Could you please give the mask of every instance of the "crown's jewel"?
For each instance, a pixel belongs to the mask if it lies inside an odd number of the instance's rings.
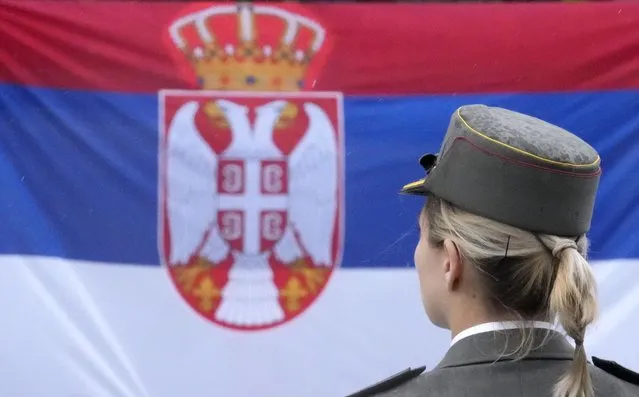
[[[215,6],[190,14],[175,21],[168,29],[174,44],[183,52],[197,75],[201,88],[220,90],[279,91],[292,91],[301,89],[309,64],[324,42],[326,32],[319,24],[305,17],[279,8],[241,3],[236,6],[230,5]],[[259,34],[256,21],[261,15],[282,20],[285,27],[278,42],[259,45]],[[229,15],[237,17],[237,40],[235,44],[221,42],[216,35],[216,22]],[[312,32],[312,41],[304,48],[298,48],[298,35],[303,29]],[[198,37],[197,43],[190,43],[184,35],[185,29],[192,29]]]

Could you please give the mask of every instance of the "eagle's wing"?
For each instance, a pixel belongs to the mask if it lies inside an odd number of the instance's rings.
[[[188,263],[193,254],[198,254],[204,256],[214,263],[219,262],[227,256],[229,251],[229,244],[220,237],[217,225],[216,179],[217,175],[217,157],[198,131],[194,121],[199,105],[196,101],[191,101],[182,106],[177,112],[171,123],[168,133],[166,168],[167,176],[166,195],[170,236],[170,265],[184,265]]]
[[[322,108],[312,103],[307,103],[303,106],[309,118],[309,126],[306,133],[289,157],[289,222],[293,230],[288,230],[275,248],[277,257],[302,256],[300,248],[303,248],[317,266],[332,266],[332,244],[338,195],[337,194],[337,140],[334,128],[329,118]],[[293,231],[297,232],[302,247],[296,246]]]

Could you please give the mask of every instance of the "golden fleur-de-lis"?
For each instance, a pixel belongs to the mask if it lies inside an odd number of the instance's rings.
[[[289,264],[289,266],[293,273],[303,278],[304,284],[308,289],[310,293],[314,294],[318,293],[320,288],[325,282],[328,274],[328,270],[324,268],[316,268],[309,266],[306,260],[301,258]]]
[[[194,285],[197,278],[202,272],[201,268],[195,267],[185,267],[180,269],[176,270],[176,279],[178,283],[182,288],[183,292],[190,293]]]
[[[199,282],[198,287],[194,289],[193,294],[198,300],[198,305],[199,309],[205,312],[209,312],[212,311],[215,301],[219,299],[221,295],[219,290],[216,286],[213,280],[209,277],[205,277]]]
[[[280,296],[284,299],[286,310],[289,312],[296,312],[300,310],[301,306],[301,300],[308,295],[308,291],[304,287],[299,278],[295,276],[291,276],[288,280],[284,288],[280,292]]]
[[[306,267],[294,270],[299,273],[303,277],[305,285],[307,286],[309,290],[312,294],[316,294],[325,282],[327,274],[327,270],[315,268]]]
[[[211,264],[202,258],[198,258],[193,264],[186,266],[176,268],[175,272],[176,280],[184,292],[190,293],[194,286],[200,275],[204,273],[210,269]]]

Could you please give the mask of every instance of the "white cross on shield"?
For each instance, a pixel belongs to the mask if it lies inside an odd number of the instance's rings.
[[[235,249],[249,255],[261,253],[271,248],[282,236],[286,225],[287,195],[287,164],[285,159],[270,159],[266,160],[226,158],[220,158],[217,181],[218,203],[218,221],[222,237],[228,241]]]

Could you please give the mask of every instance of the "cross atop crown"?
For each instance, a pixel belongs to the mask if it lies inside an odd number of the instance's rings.
[[[325,31],[319,24],[305,17],[279,8],[241,3],[237,5],[213,6],[177,19],[168,29],[173,42],[185,55],[198,77],[201,88],[219,90],[269,91],[294,91],[302,89],[305,75],[314,55],[319,51],[325,41]],[[262,15],[281,20],[285,27],[278,41],[271,43],[264,43],[264,38],[260,39],[257,22]],[[216,32],[216,22],[225,17],[227,22],[229,15],[236,18],[237,34],[236,44],[221,42]],[[304,48],[299,48],[297,37],[302,30],[309,30],[313,37]],[[186,30],[195,33],[192,38],[185,35]]]

